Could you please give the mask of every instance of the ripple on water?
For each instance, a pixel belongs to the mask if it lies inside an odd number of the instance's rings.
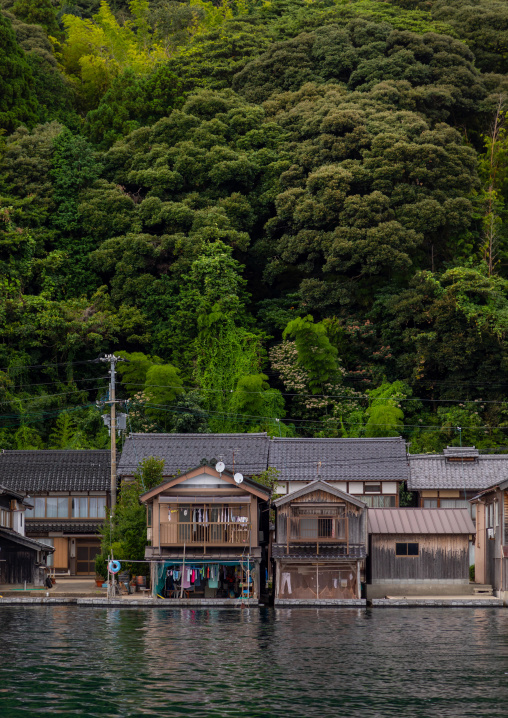
[[[265,718],[293,717],[404,718],[493,718],[507,715],[508,691],[508,613],[502,609],[383,609],[368,611],[353,609],[255,609],[239,610],[203,609],[101,609],[42,607],[1,607],[2,649],[0,656],[0,717],[5,718],[45,715],[103,717],[136,716],[191,716]]]

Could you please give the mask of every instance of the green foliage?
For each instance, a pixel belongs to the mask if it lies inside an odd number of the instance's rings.
[[[371,402],[369,407],[366,411],[367,421],[364,428],[365,436],[369,438],[387,436],[395,436],[400,435],[403,429],[402,423],[404,418],[404,414],[397,401],[411,393],[410,389],[401,382],[397,381],[392,384],[388,383],[384,383],[376,389],[368,392]]]
[[[35,94],[32,72],[23,52],[16,40],[10,21],[0,12],[0,46],[2,50],[0,57],[0,130],[11,132],[20,124],[31,125],[35,123],[37,112],[37,100]]]
[[[303,318],[299,317],[289,322],[283,334],[284,338],[289,337],[294,337],[298,354],[298,359],[303,368],[307,371],[309,387],[315,394],[323,390],[324,385],[336,379],[340,372],[337,361],[337,349],[331,345],[326,333],[326,329],[323,323],[314,323],[312,316],[309,315]]]
[[[108,575],[107,560],[102,554],[98,554],[95,559],[95,571],[97,577],[104,579],[105,581]]]
[[[141,462],[135,474],[133,481],[123,483],[113,517],[111,529],[108,521],[102,529],[102,555],[108,558],[112,547],[115,558],[127,560],[127,570],[135,568],[137,574],[148,574],[148,566],[129,565],[129,560],[143,561],[147,539],[146,507],[140,503],[139,498],[141,494],[162,483],[164,465],[164,461],[153,457],[148,457]]]
[[[506,6],[499,0],[340,0],[248,2],[83,0],[60,8],[45,0],[2,0],[0,78],[0,372],[3,447],[106,446],[108,439],[96,403],[105,397],[107,379],[91,361],[100,352],[120,352],[131,361],[119,364],[118,396],[127,402],[131,431],[266,431],[274,435],[363,436],[403,434],[414,451],[437,451],[461,438],[484,449],[506,444],[507,408],[496,384],[506,374],[508,197],[506,135]]]
[[[256,476],[252,476],[252,479],[258,483],[270,489],[271,495],[278,483],[279,479],[280,471],[275,468],[270,466],[264,471],[260,473],[262,474]]]

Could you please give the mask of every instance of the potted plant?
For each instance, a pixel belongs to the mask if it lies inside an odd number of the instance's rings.
[[[101,587],[105,581],[107,576],[107,562],[105,558],[101,553],[95,557],[95,561],[96,583],[97,587]]]

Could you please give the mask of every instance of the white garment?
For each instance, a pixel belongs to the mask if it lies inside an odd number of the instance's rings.
[[[286,592],[284,587],[287,587],[287,592],[290,596],[292,592],[291,587],[291,574],[286,572],[281,574],[281,594]]]

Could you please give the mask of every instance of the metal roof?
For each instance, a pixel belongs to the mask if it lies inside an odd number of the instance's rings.
[[[110,490],[110,452],[106,450],[5,450],[0,453],[0,483],[15,490],[23,492],[73,491]]]
[[[410,477],[405,442],[401,437],[386,437],[381,438],[275,438],[270,441],[268,464],[278,469],[280,473],[279,477],[280,481],[310,481],[318,479],[326,481],[356,480],[387,481],[406,481]]]
[[[478,455],[474,460],[456,461],[449,461],[446,455],[441,454],[437,455],[409,455],[409,462],[410,476],[408,482],[409,491],[428,489],[464,489],[478,491],[485,489],[508,478],[508,454],[484,455]]]
[[[470,534],[475,533],[475,528],[469,513],[468,509],[412,508],[394,508],[374,509],[368,508],[368,515],[369,533],[374,534]]]
[[[140,462],[144,459],[152,456],[165,460],[164,475],[175,475],[186,472],[202,464],[213,465],[221,459],[229,472],[233,470],[233,452],[234,454],[234,471],[250,476],[259,474],[267,469],[269,437],[266,433],[238,434],[194,434],[130,434],[125,441],[118,467],[118,475],[129,475],[135,472]]]

